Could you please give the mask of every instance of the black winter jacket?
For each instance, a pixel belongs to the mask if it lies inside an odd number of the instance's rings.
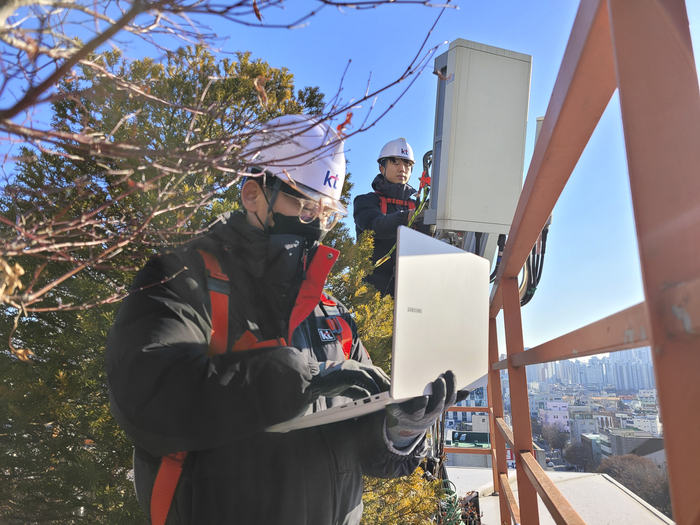
[[[309,250],[307,276],[302,287],[302,271],[305,240],[292,235],[269,236],[248,224],[242,212],[224,216],[206,237],[150,261],[137,277],[109,335],[106,360],[111,409],[118,422],[135,442],[135,484],[141,508],[149,515],[151,493],[162,455],[189,450],[167,524],[266,524],[319,525],[359,523],[362,512],[362,475],[391,478],[406,475],[414,471],[426,449],[423,441],[406,454],[396,450],[385,440],[383,412],[344,422],[281,434],[263,432],[266,427],[305,412],[348,400],[340,398],[312,400],[309,382],[320,361],[345,359],[340,341],[322,342],[319,330],[328,327],[319,299],[321,288],[338,252],[322,246]],[[230,280],[228,348],[247,330],[259,340],[284,339],[290,343],[260,350],[239,351],[206,357],[212,326],[205,267],[197,248],[214,253]],[[357,336],[355,325],[347,310],[338,304],[338,312],[352,326],[351,358],[369,364],[369,357]],[[314,292],[304,291],[309,283],[316,286]]]
[[[382,213],[379,194],[389,199],[395,199],[404,201],[415,200],[411,198],[417,191],[408,184],[390,184],[383,175],[379,173],[371,184],[375,192],[357,196],[354,200],[354,218],[357,236],[368,230],[374,231],[374,249],[371,262],[375,263],[387,254],[396,243],[398,227],[408,225],[409,206],[387,202],[387,213]],[[378,288],[380,292],[393,294],[393,278],[396,261],[396,252],[394,251],[389,260],[375,269],[373,275],[367,280]]]

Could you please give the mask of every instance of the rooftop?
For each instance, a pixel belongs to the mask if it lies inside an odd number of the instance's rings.
[[[545,472],[586,523],[601,525],[667,525],[675,523],[610,477],[604,474],[549,471]],[[447,467],[449,479],[455,484],[458,495],[463,496],[470,491],[477,490],[479,494],[479,503],[482,514],[482,525],[499,525],[499,498],[493,495],[493,485],[492,470],[483,468]],[[539,525],[555,525],[554,520],[539,497]],[[509,470],[511,487],[517,499],[518,491],[514,470]]]

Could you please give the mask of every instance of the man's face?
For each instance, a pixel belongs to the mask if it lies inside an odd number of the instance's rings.
[[[380,167],[380,169],[388,181],[393,184],[399,183],[400,184],[406,184],[410,178],[412,170],[413,163],[406,159],[390,157],[386,161],[385,167]]]

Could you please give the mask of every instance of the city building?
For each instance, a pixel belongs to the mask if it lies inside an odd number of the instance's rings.
[[[563,402],[563,397],[561,393],[551,392],[543,392],[538,390],[528,394],[531,419],[532,418],[539,418],[540,410],[547,410],[547,402]]]
[[[584,434],[598,434],[598,429],[597,420],[592,412],[586,412],[578,411],[572,413],[569,421],[571,436],[571,443],[581,443],[581,436]]]
[[[598,433],[585,433],[580,436],[581,445],[589,452],[593,462],[592,468],[595,468],[599,465],[603,458],[601,444],[601,435]]]
[[[666,468],[666,459],[663,439],[659,438],[654,438],[646,441],[630,452],[632,454],[649,459],[661,468]]]
[[[596,420],[599,431],[604,429],[611,428],[619,428],[619,421],[616,421],[615,413],[607,411],[600,411],[592,413]]]
[[[563,401],[547,401],[545,409],[540,409],[538,415],[542,425],[556,425],[566,432],[569,432],[569,414],[568,410],[569,406],[567,402]]]
[[[449,428],[458,428],[462,424],[467,424],[472,422],[473,417],[479,415],[486,416],[487,412],[472,413],[468,412],[464,412],[448,411],[446,415],[446,426]],[[479,387],[470,392],[469,397],[465,400],[460,402],[455,406],[472,407],[487,407],[488,403],[486,389],[482,387]]]
[[[659,439],[653,437],[649,432],[631,429],[624,429],[609,429],[601,433],[601,450],[603,457],[617,456],[630,454],[635,449],[644,443],[652,439]]]
[[[634,416],[631,425],[637,429],[646,431],[655,437],[662,437],[662,427],[658,413],[653,415]]]

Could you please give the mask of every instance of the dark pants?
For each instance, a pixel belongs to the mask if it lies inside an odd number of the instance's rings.
[[[374,286],[380,293],[382,297],[388,295],[394,298],[395,280],[393,274],[391,275],[372,273],[374,274],[369,275],[364,278],[365,282]]]

